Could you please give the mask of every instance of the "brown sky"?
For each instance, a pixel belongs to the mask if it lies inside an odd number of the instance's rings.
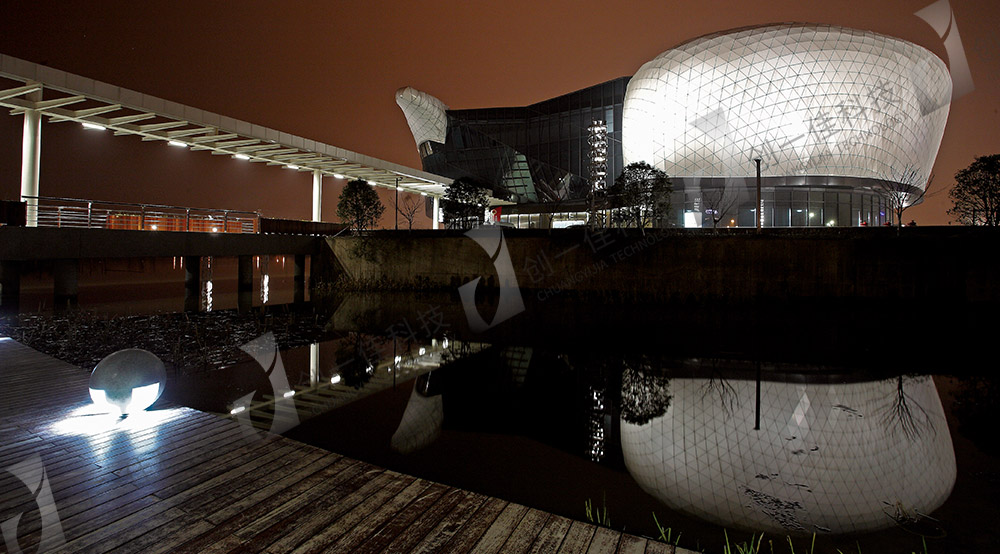
[[[882,0],[865,2],[792,0],[667,2],[523,1],[488,2],[447,0],[392,2],[359,1],[235,2],[122,1],[56,2],[6,0],[0,18],[0,52],[417,168],[420,160],[403,116],[394,103],[393,91],[406,84],[433,94],[453,108],[524,105],[634,72],[640,65],[678,43],[703,34],[741,26],[787,21],[826,23],[876,31],[922,45],[949,61],[941,40],[931,27],[913,14],[932,0]],[[239,167],[238,162],[201,153],[170,152],[165,144],[141,144],[134,138],[95,137],[67,124],[44,124],[41,194],[259,209],[278,217],[309,218],[309,176],[273,168]],[[1000,153],[1000,37],[1000,3],[995,0],[951,0],[976,89],[954,102],[936,166],[934,188],[941,192],[907,213],[923,224],[947,224],[947,194],[955,172],[980,155]],[[19,175],[20,117],[0,116],[0,198],[17,197]],[[332,199],[340,190],[333,183],[326,188],[326,218],[333,219]]]

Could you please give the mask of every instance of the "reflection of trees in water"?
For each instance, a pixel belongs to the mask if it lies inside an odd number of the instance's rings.
[[[669,393],[669,378],[658,374],[650,368],[649,360],[646,356],[623,359],[621,407],[621,417],[627,422],[632,424],[643,425],[655,418],[664,415],[669,407],[672,397]]]
[[[955,396],[954,414],[958,420],[960,433],[972,441],[979,449],[988,454],[1000,454],[1000,443],[994,439],[997,412],[1000,412],[1000,377],[988,376],[961,377]]]
[[[707,361],[706,366],[710,368],[710,373],[705,384],[702,387],[702,399],[708,401],[709,397],[716,397],[719,403],[727,415],[732,415],[739,406],[740,402],[736,389],[723,376],[721,371],[722,367],[721,361],[717,359],[712,359]]]
[[[925,382],[930,376],[905,376],[901,375],[897,378],[897,386],[883,415],[883,419],[890,434],[901,432],[907,439],[914,441],[924,432],[929,431],[934,433],[935,429],[928,412],[919,402],[906,391],[907,383],[917,384]]]

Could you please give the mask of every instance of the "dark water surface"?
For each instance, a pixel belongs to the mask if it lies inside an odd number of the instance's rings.
[[[470,327],[470,307],[451,294],[355,294],[319,299],[297,307],[257,301],[253,312],[238,315],[225,300],[195,322],[163,357],[171,370],[165,400],[213,412],[381,466],[584,520],[587,502],[608,515],[612,527],[647,536],[658,536],[653,516],[688,548],[721,553],[724,528],[738,541],[763,530],[779,552],[789,552],[785,537],[791,535],[800,553],[817,534],[816,552],[922,552],[924,539],[931,554],[994,550],[1000,463],[993,433],[1000,390],[993,366],[984,365],[969,346],[974,334],[941,314],[907,313],[894,318],[883,309],[827,304],[753,306],[659,306],[526,296],[524,310],[484,331]],[[80,291],[83,309],[96,308],[123,328],[136,313],[175,309],[178,292],[172,280],[161,302],[141,303],[120,294],[110,303]],[[217,364],[192,367],[176,352],[190,347],[219,353]],[[280,276],[272,282],[272,298],[290,301],[290,280]],[[477,312],[488,322],[499,299],[481,295]],[[47,315],[50,324],[72,325],[77,313]],[[83,343],[81,359],[113,346]],[[4,333],[24,332],[16,319],[7,319]],[[176,315],[152,320],[177,328]]]

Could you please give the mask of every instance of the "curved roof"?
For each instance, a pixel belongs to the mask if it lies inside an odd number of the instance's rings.
[[[952,84],[945,64],[930,51],[906,41],[870,32],[826,25],[776,24],[710,34],[681,44],[644,64],[627,85],[623,117],[623,146],[625,162],[645,161],[677,177],[738,177],[753,173],[753,157],[762,157],[762,173],[769,176],[824,175],[877,178],[909,169],[925,177],[930,174],[947,121]]]

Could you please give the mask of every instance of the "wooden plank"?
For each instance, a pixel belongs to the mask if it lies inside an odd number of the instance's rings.
[[[621,536],[620,532],[604,527],[597,527],[593,537],[587,550],[587,554],[614,554],[617,550]]]
[[[317,508],[322,502],[334,502],[359,488],[371,478],[364,475],[372,470],[369,465],[359,462],[337,476],[343,478],[320,484],[301,495],[283,504],[262,517],[243,526],[235,534],[247,543],[268,544],[274,540],[267,541],[266,537],[280,535],[282,526],[296,522],[298,518],[304,517],[308,508]]]
[[[225,508],[206,517],[214,526],[212,530],[186,542],[180,550],[190,552],[200,552],[205,551],[228,552],[243,543],[244,539],[236,535],[236,532],[254,522],[258,522],[269,516],[276,517],[310,504],[314,498],[320,496],[328,487],[333,488],[339,481],[348,479],[357,474],[358,462],[349,458],[335,457],[338,458],[318,471],[314,471],[314,466],[328,462],[325,458],[303,468],[270,487],[266,487],[253,496],[245,498],[243,502]],[[298,473],[309,475],[303,480]]]
[[[318,533],[326,526],[392,480],[392,475],[382,470],[370,470],[361,475],[364,485],[344,496],[336,497],[324,497],[316,505],[303,508],[275,525],[266,532],[259,535],[249,545],[251,549],[272,553],[289,551]]]
[[[478,511],[480,506],[487,501],[487,497],[474,493],[467,493],[463,499],[449,512],[426,535],[413,549],[414,553],[427,552],[425,553],[448,552],[453,548],[446,546],[452,538]]]
[[[138,533],[128,532],[122,536],[136,536],[110,552],[114,554],[125,554],[129,553],[144,554],[156,554],[175,551],[176,546],[184,542],[187,537],[202,533],[212,528],[212,524],[194,514],[184,514],[150,531],[142,531]],[[97,548],[96,552],[107,552],[108,543],[101,543]]]
[[[618,554],[645,554],[648,540],[635,536],[626,534],[622,534],[617,550]]]
[[[528,511],[528,507],[510,502],[504,509],[480,539],[472,550],[472,554],[493,554],[498,552],[516,527]]]
[[[527,552],[530,548],[551,516],[550,514],[534,509],[529,509],[512,533],[502,548],[503,553],[521,554]]]
[[[440,484],[433,484],[425,493],[416,499],[394,518],[385,524],[363,542],[355,546],[354,552],[359,554],[388,552],[394,550],[389,547],[395,538],[406,536],[414,542],[419,541],[436,520],[432,511],[436,509],[443,516],[443,508],[434,506],[445,506],[448,510],[456,503],[457,499],[452,502],[445,500],[446,496],[459,496],[459,492]]]
[[[467,523],[463,525],[447,545],[447,550],[456,553],[463,553],[471,551],[476,545],[487,530],[506,507],[508,503],[502,499],[490,498],[481,506]]]
[[[586,552],[597,528],[593,525],[577,521],[574,521],[571,526],[558,551],[561,554],[582,554]]]
[[[545,554],[557,551],[565,538],[573,522],[569,519],[558,515],[552,515],[543,527],[535,541],[531,546],[529,553],[534,554]]]
[[[314,554],[321,551],[330,543],[336,540],[367,517],[378,512],[379,508],[396,496],[409,490],[412,498],[420,491],[413,491],[410,487],[417,481],[413,477],[398,475],[392,475],[387,472],[382,475],[388,480],[382,486],[366,496],[358,503],[349,508],[343,509],[337,518],[333,520],[322,529],[309,537],[292,552],[299,554]],[[424,484],[419,484],[418,488],[422,489]],[[384,519],[375,524],[382,523]]]
[[[682,549],[677,549],[674,545],[652,540],[648,540],[646,547],[645,554],[680,554],[690,552],[690,551]]]
[[[362,505],[352,510],[329,528],[309,541],[314,544],[304,550],[300,548],[297,552],[352,552],[355,547],[390,520],[402,509],[426,491],[430,485],[428,481],[407,477],[413,481],[401,491],[386,500],[384,496],[373,496]],[[366,505],[374,504],[371,508]]]

